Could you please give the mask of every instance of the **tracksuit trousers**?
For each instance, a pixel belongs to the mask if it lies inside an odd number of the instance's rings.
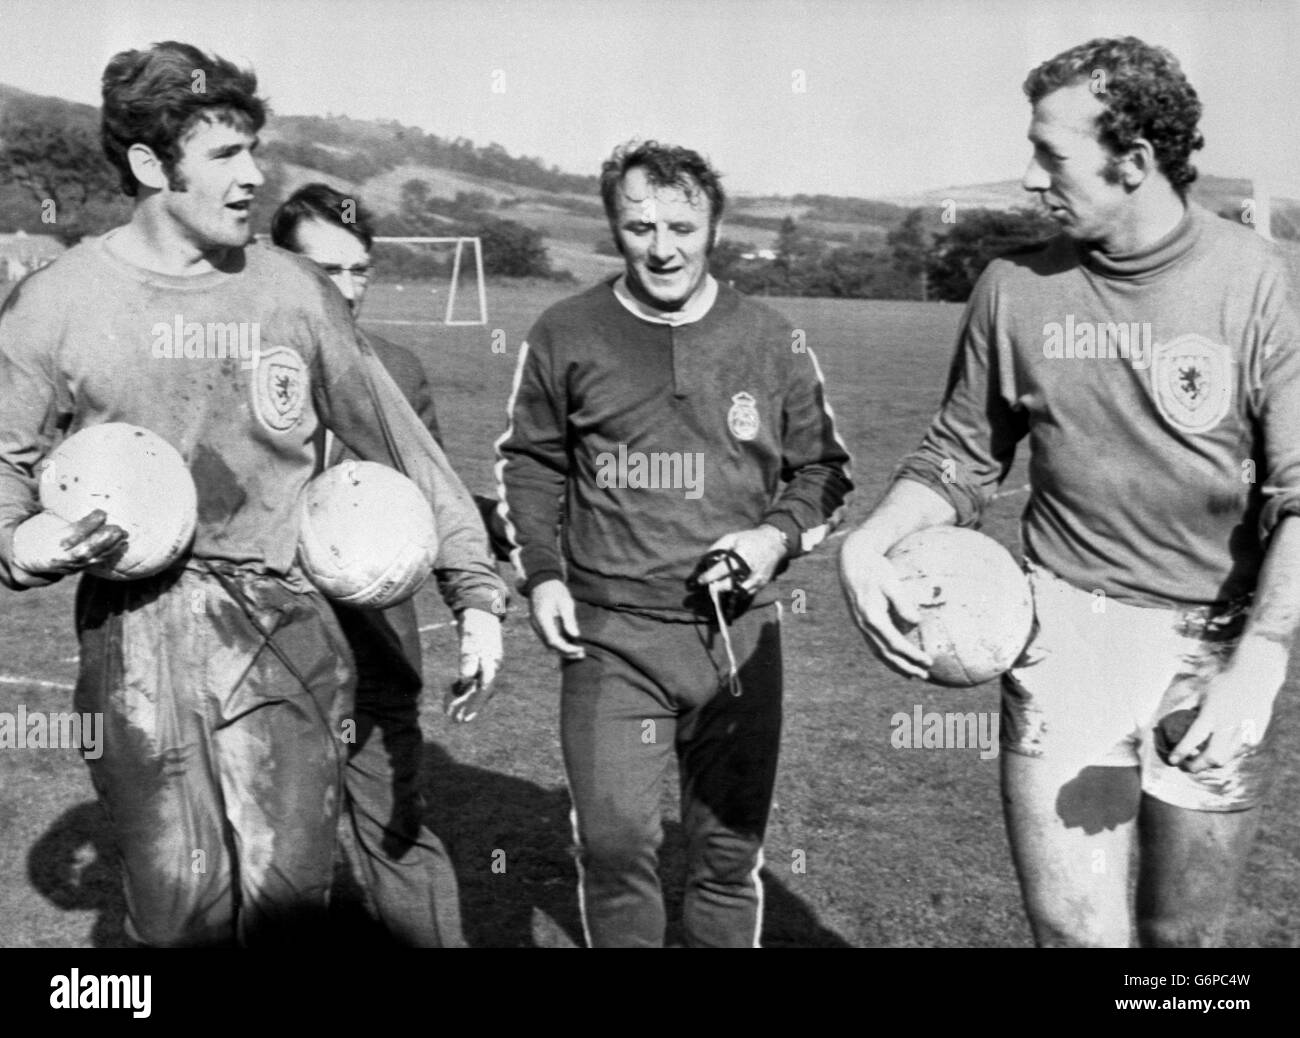
[[[576,614],[586,658],[563,663],[560,737],[573,805],[583,927],[591,947],[663,945],[666,916],[658,873],[658,850],[662,841],[661,802],[663,780],[675,755],[679,767],[682,823],[689,848],[682,926],[688,946],[757,947],[762,923],[761,848],[776,777],[781,720],[782,672],[778,605],[752,609],[729,628],[739,674],[739,695],[730,688],[728,659],[719,629],[704,619],[679,622],[577,602]]]

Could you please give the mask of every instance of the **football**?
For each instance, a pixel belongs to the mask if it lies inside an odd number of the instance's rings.
[[[384,609],[414,595],[432,571],[439,547],[433,515],[427,500],[412,481],[395,470],[373,462],[346,461],[323,472],[306,485],[299,500],[298,561],[308,577],[329,599],[361,609]]]
[[[100,508],[106,513],[108,523],[121,527],[129,536],[124,550],[86,570],[102,578],[125,581],[149,577],[169,567],[189,548],[197,524],[197,492],[188,467],[177,449],[153,431],[127,423],[107,423],[84,428],[66,439],[47,456],[38,468],[38,494],[42,508],[71,523]]]
[[[967,528],[940,526],[922,530],[901,540],[887,555],[918,604],[921,620],[906,636],[934,659],[927,681],[949,687],[970,687],[999,676],[1011,667],[1023,651],[1031,636],[1034,617],[1033,597],[1028,580],[1009,552],[991,538]]]

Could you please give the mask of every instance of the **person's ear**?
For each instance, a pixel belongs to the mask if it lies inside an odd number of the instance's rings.
[[[1119,158],[1118,167],[1120,182],[1131,190],[1138,187],[1158,169],[1153,146],[1145,138],[1138,138],[1123,156]]]
[[[156,190],[162,190],[169,183],[161,161],[153,150],[147,145],[137,143],[130,146],[127,152],[127,157],[133,176],[142,186]]]

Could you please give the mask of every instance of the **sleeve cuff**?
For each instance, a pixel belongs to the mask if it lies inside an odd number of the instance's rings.
[[[921,484],[948,501],[956,513],[954,525],[962,527],[976,527],[980,521],[983,509],[980,497],[959,483],[944,479],[940,473],[926,463],[907,459],[895,470],[890,483],[907,480]]]
[[[1261,544],[1266,547],[1277,526],[1284,518],[1300,515],[1300,491],[1293,491],[1270,498],[1262,510],[1259,523],[1259,533]]]
[[[769,513],[762,518],[760,524],[771,526],[780,531],[785,538],[786,558],[791,559],[805,553],[802,549],[802,529],[788,512],[780,511]]]
[[[563,580],[563,573],[558,569],[543,569],[532,573],[523,581],[519,582],[518,589],[523,596],[530,596],[533,589],[540,584],[550,580]]]
[[[464,610],[472,608],[481,610],[502,619],[506,617],[508,611],[505,590],[482,586],[466,590],[459,596],[453,611],[458,617]]]

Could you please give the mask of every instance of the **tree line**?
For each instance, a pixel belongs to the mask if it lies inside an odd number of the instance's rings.
[[[723,237],[710,257],[713,274],[749,295],[965,301],[983,268],[997,255],[1052,237],[1058,228],[1038,210],[963,209],[944,224],[937,214],[869,200],[820,195],[797,195],[792,201],[804,207],[802,219],[737,214],[725,226],[777,231],[775,244],[767,251],[738,238]],[[0,229],[54,234],[68,245],[128,220],[131,207],[99,146],[98,110],[52,98],[23,96],[9,99],[0,118]],[[275,206],[286,196],[285,163],[307,166],[338,182],[357,183],[409,161],[562,193],[554,203],[580,215],[602,216],[595,178],[566,174],[533,158],[515,158],[495,143],[480,148],[461,138],[450,142],[394,122],[372,123],[332,117],[293,117],[276,124],[283,136],[263,149],[265,183],[258,193],[253,212],[253,227],[265,233]],[[399,209],[378,218],[381,236],[472,236],[482,238],[485,272],[496,276],[563,278],[572,276],[553,267],[541,232],[501,215],[502,205],[486,192],[461,192],[453,200],[435,196],[425,182],[413,178],[402,185]],[[444,255],[381,242],[375,249],[377,262],[386,273],[407,278],[443,275],[450,260]],[[1272,232],[1281,239],[1300,239],[1300,214],[1279,206],[1273,214]],[[616,255],[612,241],[602,238],[596,251]],[[1218,215],[1236,220],[1242,213],[1226,207]],[[862,243],[877,241],[883,227],[890,227],[881,246]]]
[[[1030,209],[1003,211],[972,208],[959,214],[942,234],[929,231],[924,210],[912,208],[887,234],[883,248],[872,249],[854,245],[836,245],[813,233],[788,215],[783,219],[770,255],[752,245],[723,238],[715,249],[710,266],[715,275],[746,294],[964,302],[987,263],[1000,254],[1048,240],[1058,229],[1048,217]]]

